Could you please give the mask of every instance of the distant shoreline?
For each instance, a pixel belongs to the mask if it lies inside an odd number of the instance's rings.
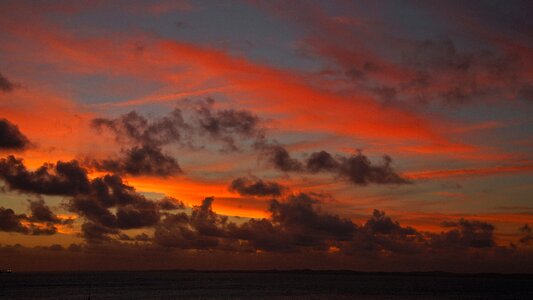
[[[533,273],[466,273],[438,271],[406,272],[371,272],[347,270],[319,270],[305,269],[283,270],[272,269],[270,270],[203,270],[187,269],[159,270],[156,269],[152,270],[89,270],[53,271],[25,271],[17,272],[14,270],[12,274],[41,274],[45,273],[50,274],[81,273],[165,273],[239,273],[262,274],[296,274],[307,275],[340,275],[363,276],[381,276],[385,277],[390,276],[431,277],[467,277],[490,278],[529,278],[533,279]]]

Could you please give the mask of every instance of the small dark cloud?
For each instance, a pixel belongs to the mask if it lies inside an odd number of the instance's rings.
[[[84,239],[91,243],[98,243],[103,241],[110,240],[109,234],[118,234],[119,232],[118,230],[90,222],[87,222],[81,225],[81,234]]]
[[[28,233],[28,228],[21,223],[21,220],[28,218],[24,215],[17,215],[13,210],[8,208],[0,207],[0,231],[11,232]]]
[[[235,139],[240,138],[259,140],[263,139],[264,135],[263,130],[259,125],[260,121],[258,117],[250,112],[245,110],[236,110],[230,109],[218,110],[214,110],[213,106],[214,101],[208,97],[208,100],[199,104],[195,112],[199,130],[199,134],[206,134],[212,138],[223,143],[222,151],[235,151],[240,150]]]
[[[17,85],[12,82],[2,74],[0,72],[0,91],[3,92],[11,92]]]
[[[297,172],[303,170],[303,166],[301,162],[296,159],[292,158],[289,153],[284,147],[280,145],[275,144],[273,145],[267,145],[262,147],[262,155],[277,169],[284,172]]]
[[[0,150],[22,150],[26,148],[30,145],[28,138],[23,134],[22,134],[17,126],[6,119],[0,119]]]
[[[356,153],[358,154],[347,157],[340,157],[339,175],[346,178],[353,183],[357,185],[366,185],[370,183],[381,184],[408,184],[410,182],[395,172],[391,165],[392,159],[388,156],[383,156],[383,163],[379,165],[372,164],[370,160],[360,152]]]
[[[306,162],[306,166],[307,170],[313,173],[321,172],[325,171],[328,172],[332,172],[338,169],[340,165],[338,161],[333,158],[328,152],[324,151],[318,151],[320,152],[315,152],[310,155]]]
[[[181,110],[175,109],[169,114],[158,119],[150,120],[134,111],[114,119],[98,118],[92,120],[91,124],[96,130],[101,131],[105,129],[113,132],[118,143],[124,143],[124,142],[139,146],[147,145],[148,146],[160,146],[175,142],[180,142],[189,127],[185,122]]]
[[[158,201],[157,203],[159,207],[159,209],[164,211],[175,210],[180,210],[185,209],[185,204],[181,201],[175,198],[171,197],[164,197],[164,198]]]
[[[45,222],[55,224],[62,223],[61,219],[56,216],[52,211],[45,203],[43,199],[36,200],[29,200],[29,205],[31,213],[30,220],[37,222]]]
[[[238,192],[240,195],[247,196],[280,196],[286,188],[286,187],[275,182],[264,181],[260,179],[243,177],[240,177],[233,180],[229,188],[230,191]]]

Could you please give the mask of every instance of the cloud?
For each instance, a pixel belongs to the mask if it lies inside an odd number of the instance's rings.
[[[11,92],[16,86],[16,85],[3,75],[0,72],[0,91],[3,92]]]
[[[26,215],[17,215],[13,210],[8,208],[0,207],[0,231],[27,233],[29,229],[23,225],[22,226],[21,220],[26,219]]]
[[[340,163],[331,156],[332,155],[325,151],[318,151],[320,152],[315,152],[310,155],[306,162],[306,167],[310,172],[315,173],[324,171],[331,172],[336,170],[340,167]]]
[[[261,146],[262,150],[261,154],[277,169],[281,171],[288,172],[295,172],[302,171],[303,167],[302,163],[295,159],[291,157],[288,151],[281,145],[274,144],[272,145],[267,145]]]
[[[22,150],[28,147],[30,143],[27,137],[23,134],[22,134],[17,126],[6,119],[0,119],[0,150]]]
[[[30,220],[38,222],[57,223],[61,223],[61,221],[52,211],[45,203],[43,199],[37,199],[39,200],[29,201],[28,200],[31,213]]]
[[[274,144],[263,146],[263,154],[276,169],[286,172],[305,172],[312,173],[327,172],[346,179],[355,185],[380,184],[408,184],[411,182],[397,173],[392,167],[392,159],[388,156],[383,156],[383,163],[379,165],[374,164],[360,151],[353,155],[349,156],[345,156],[339,155],[335,158],[329,153],[325,151],[313,152],[307,159],[305,164],[296,159],[292,158],[287,150],[281,145]]]
[[[185,204],[181,201],[172,197],[167,196],[157,202],[158,205],[160,210],[166,211],[173,210],[180,210],[185,209]]]
[[[431,237],[431,246],[437,248],[462,247],[469,248],[489,248],[495,246],[494,235],[494,225],[484,222],[461,219],[458,221],[444,222],[442,225],[447,228],[454,228],[451,230]]]
[[[144,145],[140,147],[135,146],[128,149],[123,149],[122,157],[97,160],[92,160],[88,162],[89,165],[97,170],[111,172],[119,174],[129,174],[134,176],[143,175],[149,175],[153,176],[164,177],[182,173],[182,171],[176,159],[162,152],[162,149],[157,146]]]
[[[82,193],[88,193],[90,189],[90,183],[87,175],[87,171],[81,167],[77,161],[63,162],[59,161],[55,164],[45,164],[34,171],[28,171],[22,159],[11,155],[6,158],[0,159],[0,177],[7,185],[10,190],[14,190],[25,193],[30,193],[46,195],[57,195],[70,196]]]
[[[55,164],[45,164],[34,171],[28,171],[22,160],[9,155],[6,159],[0,159],[0,177],[6,184],[9,190],[40,195],[54,195],[67,196],[66,208],[85,218],[88,224],[86,228],[87,234],[86,238],[94,241],[99,234],[114,233],[120,230],[147,227],[152,226],[159,222],[160,212],[158,203],[148,199],[136,192],[134,188],[125,184],[119,175],[106,175],[91,179],[87,178],[87,170],[81,167],[77,161],[63,162],[59,161]],[[51,224],[58,220],[42,200],[29,202],[33,215],[28,219]],[[81,232],[85,235],[85,230]]]
[[[229,188],[230,191],[238,192],[240,195],[247,196],[280,196],[286,188],[286,187],[275,182],[270,182],[259,179],[253,178],[240,177],[233,180]]]
[[[164,177],[182,173],[182,169],[175,158],[163,152],[163,146],[175,144],[182,148],[205,148],[205,145],[220,144],[220,152],[232,152],[241,150],[243,141],[252,141],[256,143],[264,139],[264,131],[260,126],[260,121],[257,116],[246,110],[236,110],[230,109],[218,110],[214,108],[214,100],[209,98],[205,101],[194,102],[192,106],[186,106],[185,112],[178,107],[165,116],[149,119],[134,111],[113,119],[99,118],[91,120],[92,127],[101,133],[105,130],[110,131],[114,136],[117,143],[123,145],[120,155],[115,158],[102,159],[96,160],[91,158],[87,163],[97,170],[113,172],[119,174],[160,176]]]
[[[224,144],[223,151],[235,151],[239,150],[234,137],[237,137],[257,140],[261,141],[264,137],[263,129],[259,125],[260,121],[258,117],[250,112],[245,110],[238,110],[228,109],[214,111],[213,106],[215,101],[209,98],[204,102],[201,102],[196,109],[196,121],[201,134],[207,134],[212,138],[220,141]]]
[[[391,166],[392,160],[389,156],[383,156],[383,164],[379,165],[373,165],[367,157],[360,152],[356,153],[358,154],[347,157],[340,157],[339,175],[346,178],[355,185],[365,185],[370,183],[383,184],[406,184],[410,182],[396,173]]]
[[[70,219],[62,219],[56,216],[44,202],[45,201],[41,199],[33,201],[29,200],[29,206],[31,214],[29,216],[25,214],[16,214],[12,209],[0,207],[0,231],[11,232],[16,232],[29,235],[51,235],[57,233],[57,227],[54,225],[63,224],[68,224],[73,221]]]
[[[190,128],[185,122],[181,110],[175,109],[169,114],[158,119],[150,120],[134,111],[114,119],[99,118],[93,119],[91,123],[94,128],[100,131],[104,129],[110,130],[115,136],[116,142],[126,142],[138,145],[160,146],[174,142],[179,142],[182,138],[183,132]]]

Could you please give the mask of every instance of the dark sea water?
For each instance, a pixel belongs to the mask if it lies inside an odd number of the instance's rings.
[[[533,276],[519,275],[500,276],[496,275],[481,275],[471,276],[447,274],[376,274],[345,272],[218,272],[152,271],[150,272],[96,272],[74,273],[24,273],[0,274],[0,299],[533,299]]]

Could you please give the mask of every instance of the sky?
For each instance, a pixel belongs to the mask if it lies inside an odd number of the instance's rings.
[[[529,1],[170,1],[5,1],[0,4],[0,267],[26,271],[79,270],[202,269],[344,269],[376,271],[533,272],[533,4]]]

